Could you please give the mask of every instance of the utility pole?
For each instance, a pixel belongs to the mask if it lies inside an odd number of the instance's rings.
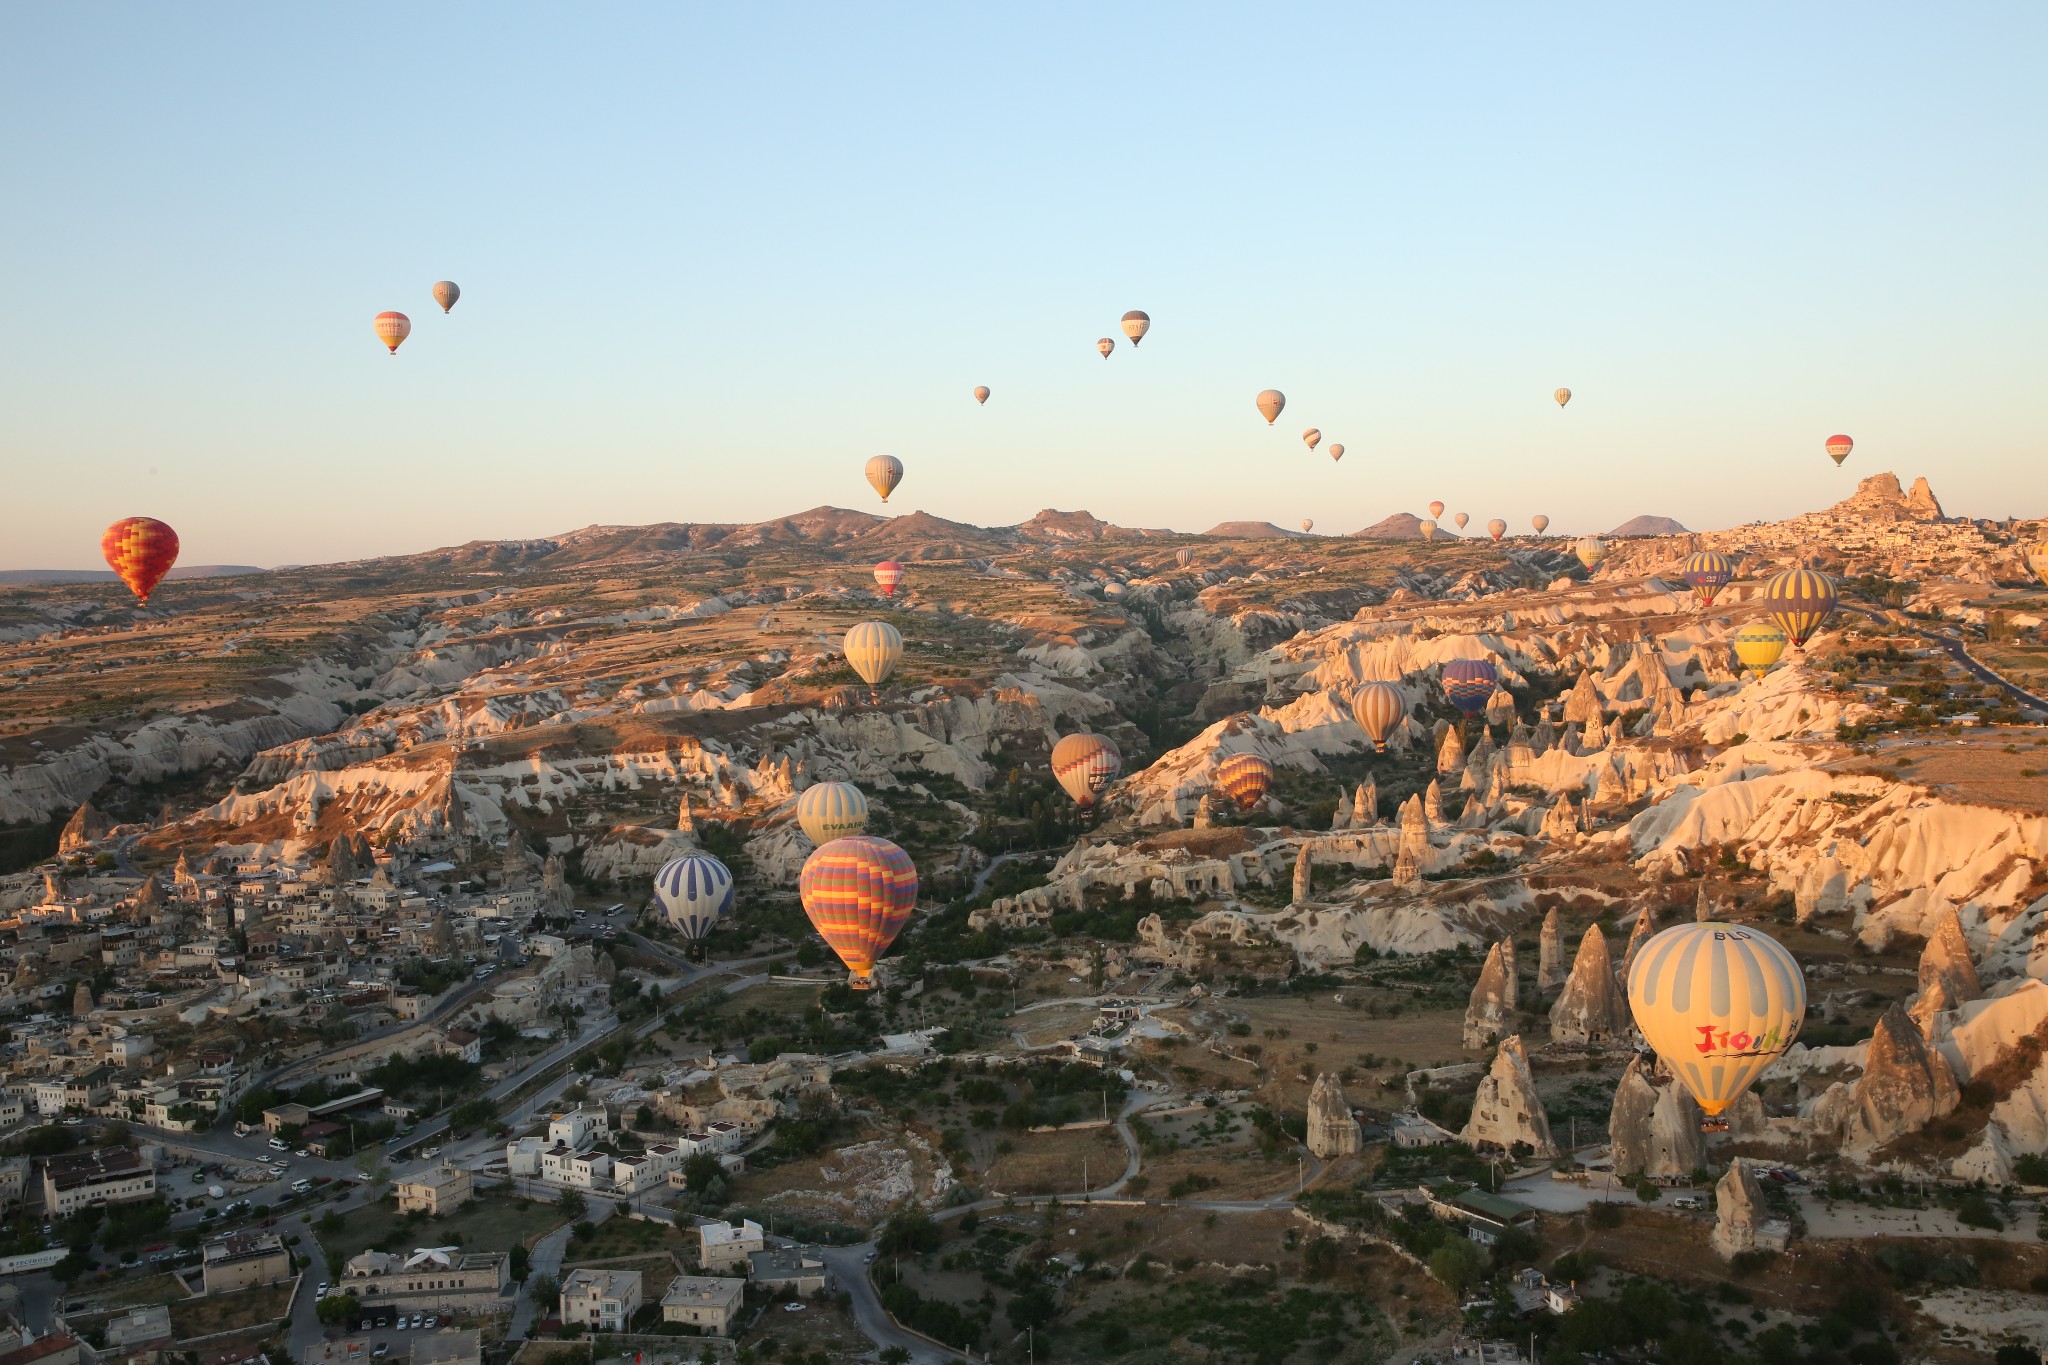
[[[1305,1158],[1298,1153],[1297,1161],[1298,1167],[1298,1180],[1297,1199],[1305,1193]]]

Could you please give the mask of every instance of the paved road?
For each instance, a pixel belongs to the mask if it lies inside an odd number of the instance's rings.
[[[879,1348],[902,1347],[918,1365],[947,1365],[960,1359],[963,1352],[938,1350],[921,1338],[899,1329],[882,1306],[868,1273],[868,1260],[876,1251],[873,1241],[852,1247],[820,1248],[822,1257],[832,1272],[839,1288],[849,1295],[855,1325]]]
[[[1901,622],[1883,612],[1852,604],[1844,604],[1845,608],[1887,625],[1904,629],[1940,647],[1961,667],[1982,682],[2002,689],[2021,705],[2048,714],[2048,700],[2032,694],[1984,665],[1968,652],[1967,644],[1959,637]]]

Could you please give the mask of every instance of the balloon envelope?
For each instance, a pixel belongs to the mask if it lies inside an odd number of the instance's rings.
[[[409,335],[411,329],[409,318],[401,312],[388,311],[377,314],[373,321],[373,328],[377,337],[394,356],[399,346]]]
[[[1774,625],[1755,623],[1738,630],[1731,638],[1731,646],[1738,660],[1754,680],[1761,680],[1782,655],[1788,644],[1787,636]]]
[[[1354,696],[1352,703],[1355,718],[1373,742],[1376,752],[1384,752],[1385,741],[1406,714],[1405,696],[1393,685],[1379,680],[1365,683]]]
[[[1428,506],[1429,513],[1432,518],[1440,518],[1446,505],[1443,501],[1432,501]]]
[[[2024,552],[2025,561],[2028,567],[2042,583],[2048,584],[2048,542],[2031,544]]]
[[[146,517],[128,517],[113,523],[103,533],[101,545],[104,559],[143,604],[148,598],[176,561],[181,546],[177,534],[167,523]]]
[[[1096,346],[1102,357],[1106,359],[1110,356],[1115,347],[1115,341],[1111,338],[1106,337],[1098,339]]]
[[[443,308],[444,314],[448,313],[459,299],[461,292],[459,287],[454,281],[442,280],[432,285],[432,296],[435,302]]]
[[[989,397],[991,392],[988,386],[980,385],[974,388],[972,392],[978,404],[985,404]]]
[[[1607,546],[1598,536],[1587,536],[1579,539],[1574,545],[1574,554],[1589,572],[1597,567],[1607,557]]]
[[[1769,936],[1745,926],[1696,921],[1670,927],[1650,937],[1638,951],[1628,972],[1628,999],[1639,1031],[1707,1115],[1726,1111],[1791,1045],[1803,1024],[1806,999],[1803,975],[1791,953]]]
[[[868,820],[868,807],[863,793],[851,783],[833,781],[817,783],[805,789],[798,799],[797,816],[799,825],[814,846],[822,847],[836,839],[862,833]]]
[[[1134,347],[1138,346],[1144,336],[1148,333],[1151,322],[1148,314],[1140,310],[1132,310],[1125,313],[1121,320],[1122,330]]]
[[[1345,446],[1341,443],[1332,443],[1328,452],[1334,463],[1341,460],[1345,452]]]
[[[1554,399],[1561,408],[1569,402],[1572,395],[1568,388],[1560,387],[1554,391]]]
[[[1252,753],[1238,753],[1224,759],[1215,770],[1214,785],[1242,810],[1249,811],[1264,799],[1271,786],[1273,771],[1271,764],[1262,756]]]
[[[1418,529],[1422,538],[1426,541],[1433,539],[1438,529],[1438,523],[1432,519],[1424,519],[1418,523]]]
[[[668,923],[692,944],[700,942],[713,931],[719,918],[731,911],[734,898],[734,878],[724,863],[708,854],[694,852],[664,863],[654,878],[654,893]]]
[[[1540,535],[1546,531],[1551,520],[1544,514],[1537,514],[1531,518],[1532,528]]]
[[[810,922],[849,970],[853,989],[870,989],[875,962],[893,942],[915,908],[919,881],[913,863],[901,848],[886,839],[862,835],[836,839],[816,849],[804,863],[799,880],[800,897]]]
[[[1454,515],[1453,520],[1458,529],[1462,532],[1468,523],[1470,519],[1468,514],[1461,512]]]
[[[1114,780],[1121,770],[1121,757],[1112,741],[1101,735],[1078,732],[1064,737],[1053,747],[1051,765],[1056,779],[1071,798],[1084,808],[1092,806],[1101,792]]]
[[[1691,588],[1702,609],[1710,607],[1721,589],[1734,578],[1734,562],[1726,555],[1711,551],[1699,551],[1687,557],[1682,565],[1680,578]]]
[[[903,647],[902,637],[895,627],[885,622],[870,621],[858,624],[848,630],[843,643],[843,651],[848,663],[860,677],[872,687],[877,686],[892,674],[901,656]]]
[[[1825,444],[1827,453],[1838,467],[1843,463],[1853,449],[1853,441],[1848,435],[1838,434],[1829,437]]]
[[[1193,551],[1185,547],[1176,552],[1176,560],[1178,565],[1183,568],[1188,567],[1193,562],[1194,556]]]
[[[1284,394],[1274,388],[1259,392],[1256,398],[1256,405],[1261,414],[1265,416],[1270,427],[1284,408],[1286,400]]]
[[[1321,442],[1322,434],[1319,429],[1312,427],[1304,430],[1301,437],[1310,450],[1314,450]]]
[[[899,585],[905,574],[905,570],[899,562],[892,560],[886,560],[877,564],[873,571],[873,576],[884,596],[891,597],[895,596]]]
[[[1300,523],[1301,528],[1304,533],[1312,531],[1314,523],[1312,518],[1303,518]]]
[[[1504,535],[1507,528],[1506,522],[1500,518],[1492,518],[1487,524],[1487,530],[1490,537],[1496,541],[1500,540]]]
[[[880,495],[883,502],[887,502],[890,494],[902,481],[905,466],[893,456],[877,455],[867,461],[865,467],[865,478]]]
[[[1828,575],[1812,569],[1799,568],[1778,573],[1766,583],[1761,597],[1772,619],[1787,636],[1795,648],[1799,648],[1824,625],[1835,609],[1838,600],[1834,582]]]
[[[1442,685],[1447,699],[1464,714],[1473,715],[1483,711],[1497,684],[1498,670],[1490,660],[1455,659],[1444,663],[1441,671]]]

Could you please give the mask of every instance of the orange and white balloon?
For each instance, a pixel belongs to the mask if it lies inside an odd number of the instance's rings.
[[[410,334],[411,326],[409,319],[403,312],[387,311],[377,314],[373,321],[373,329],[379,341],[386,345],[390,353],[394,355],[399,347]]]

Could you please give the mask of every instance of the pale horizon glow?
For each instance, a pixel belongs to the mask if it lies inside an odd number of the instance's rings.
[[[1429,503],[1567,537],[1658,514],[1703,531],[1824,508],[1876,472],[1927,478],[1951,515],[2043,516],[2046,146],[2048,8],[1994,2],[1939,13],[1893,4],[1671,10],[1609,4],[1548,11],[1345,6],[607,7],[590,14],[523,5],[348,10],[16,6],[0,12],[0,161],[10,324],[0,335],[0,445],[10,522],[0,568],[96,569],[105,524],[147,514],[178,528],[184,565],[322,563],[656,521],[753,523],[820,505],[1009,526],[1047,507],[1190,532],[1235,519],[1342,534]],[[907,477],[885,507],[861,477],[874,453],[902,458]],[[407,312],[413,334],[393,359],[370,332],[379,310]],[[1154,319],[1136,350],[1117,323],[1133,307]],[[1272,429],[1252,403],[1269,386],[1289,399]],[[1821,447],[1838,430],[1857,442],[1839,471]],[[428,291],[446,277],[463,295],[445,318]]]

